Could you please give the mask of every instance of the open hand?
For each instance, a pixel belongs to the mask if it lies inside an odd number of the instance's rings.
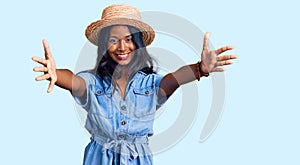
[[[229,55],[217,56],[224,52],[230,50],[231,50],[235,47],[231,46],[225,46],[220,48],[216,50],[210,50],[209,45],[209,40],[210,34],[211,33],[207,32],[204,37],[203,48],[201,56],[201,68],[202,72],[208,73],[215,72],[223,72],[225,69],[221,66],[229,65],[233,63],[233,62],[230,60],[235,59],[239,56],[235,55]]]
[[[50,48],[48,42],[45,40],[42,41],[43,45],[45,54],[45,59],[38,57],[32,57],[32,60],[43,65],[44,66],[40,66],[33,68],[34,73],[35,72],[43,72],[44,74],[35,78],[36,81],[49,80],[50,82],[47,92],[50,93],[52,90],[54,86],[56,81],[57,81],[56,68],[55,62],[50,51]]]

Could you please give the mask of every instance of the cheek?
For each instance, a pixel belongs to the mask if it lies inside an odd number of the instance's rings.
[[[130,48],[132,51],[136,50],[136,46],[132,43],[132,44]]]
[[[117,49],[115,45],[108,45],[108,50],[107,48],[108,52],[108,53],[112,53],[116,51],[116,49]]]

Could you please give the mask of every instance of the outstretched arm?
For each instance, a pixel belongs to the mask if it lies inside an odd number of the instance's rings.
[[[179,86],[184,84],[195,80],[201,80],[199,79],[203,76],[207,76],[206,77],[212,72],[223,72],[225,69],[221,66],[229,65],[234,63],[230,60],[238,58],[237,57],[236,55],[229,55],[217,56],[229,50],[231,50],[234,48],[231,46],[225,46],[220,48],[216,50],[210,50],[209,45],[209,39],[210,33],[207,32],[204,37],[203,48],[201,56],[201,62],[198,62],[194,64],[184,66],[180,68],[176,71],[172,73],[167,74],[162,80],[160,84],[160,91],[161,95],[166,96],[170,96]]]
[[[73,95],[78,96],[83,96],[85,93],[86,86],[84,80],[80,77],[73,74],[70,70],[66,69],[56,69],[56,67],[54,59],[51,53],[49,45],[47,41],[43,39],[43,44],[45,55],[45,60],[44,58],[36,57],[32,57],[32,60],[43,65],[44,66],[40,66],[33,68],[34,73],[35,72],[43,72],[44,74],[35,78],[36,81],[48,80],[50,81],[49,86],[47,92],[51,92],[54,86],[55,85],[56,85],[73,93]]]

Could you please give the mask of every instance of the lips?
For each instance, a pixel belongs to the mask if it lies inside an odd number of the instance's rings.
[[[128,59],[128,58],[130,54],[129,53],[127,54],[115,54],[117,59],[120,60],[124,60]]]

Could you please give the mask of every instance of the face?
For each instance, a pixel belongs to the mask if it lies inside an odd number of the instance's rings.
[[[108,52],[111,58],[120,65],[125,66],[129,64],[134,57],[135,56],[134,51],[136,48],[132,40],[132,37],[130,32],[127,26],[123,26],[119,25],[121,26],[113,26],[110,31],[110,36],[108,42]]]

